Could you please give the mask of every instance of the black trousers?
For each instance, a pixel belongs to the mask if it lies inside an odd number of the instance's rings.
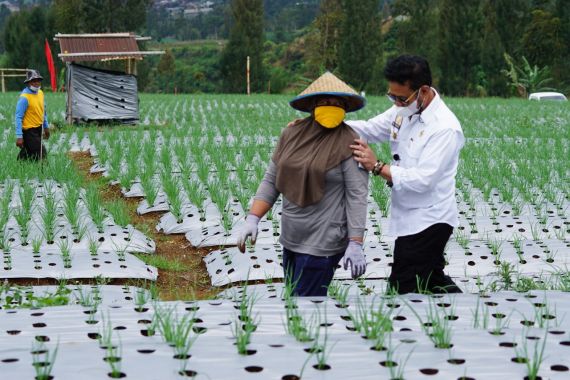
[[[18,160],[26,160],[37,161],[40,159],[45,159],[47,155],[46,147],[42,143],[42,129],[44,129],[40,126],[23,130],[24,147],[20,149],[18,156]]]
[[[391,274],[389,278],[389,286],[400,294],[429,292],[434,293],[461,293],[461,291],[449,276],[445,275],[443,271],[445,264],[443,252],[454,228],[444,223],[438,223],[416,234],[399,237],[395,240],[394,257]]]

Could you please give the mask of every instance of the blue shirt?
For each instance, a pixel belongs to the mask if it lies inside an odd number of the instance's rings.
[[[20,96],[16,106],[15,120],[16,136],[18,138],[23,138],[22,126],[22,122],[25,114],[28,108],[28,100],[24,97]],[[47,110],[44,102],[44,120],[42,125],[44,129],[49,129],[47,114]],[[36,94],[37,92],[32,91],[28,86],[20,93],[25,94]]]

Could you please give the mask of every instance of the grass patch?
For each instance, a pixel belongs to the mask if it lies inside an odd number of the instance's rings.
[[[138,254],[134,256],[136,256],[147,264],[155,267],[161,270],[177,272],[182,272],[189,269],[182,261],[175,259],[171,259],[166,257],[155,255],[142,254]]]

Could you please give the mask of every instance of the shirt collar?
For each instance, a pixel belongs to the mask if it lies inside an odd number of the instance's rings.
[[[27,85],[24,90],[24,93],[35,94],[36,94],[40,91],[39,90],[34,92],[35,91],[31,90]]]
[[[436,113],[442,101],[440,96],[436,89],[432,87],[429,88],[435,93],[434,97],[428,106],[423,110],[421,114],[418,115],[419,120],[425,123],[434,122]]]

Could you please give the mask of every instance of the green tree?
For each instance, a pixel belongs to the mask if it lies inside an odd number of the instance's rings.
[[[4,3],[0,7],[0,54],[4,52],[4,39],[2,35],[3,33],[3,25],[4,27],[6,21],[10,15],[11,13],[10,11]]]
[[[568,7],[568,2],[564,0],[558,0],[556,4],[556,14],[560,19],[561,23],[560,34],[560,39],[565,42],[560,53],[560,59],[553,69],[553,73],[555,76],[557,81],[562,83],[565,86],[570,86],[570,80],[569,76],[570,70],[570,7]],[[570,92],[570,87],[565,90]]]
[[[309,76],[316,76],[325,71],[336,71],[338,64],[338,58],[340,47],[340,36],[344,15],[340,0],[321,0],[320,5],[319,12],[311,27],[310,32],[307,37],[307,59],[310,70]]]
[[[439,33],[438,44],[439,50],[438,61],[441,72],[440,86],[442,91],[447,94],[456,96],[467,95],[480,95],[481,81],[481,52],[483,20],[479,1],[473,0],[468,0],[461,2],[454,0],[442,0],[440,4]]]
[[[503,57],[505,50],[498,32],[497,23],[497,11],[496,7],[497,3],[493,0],[485,0],[483,6],[484,23],[483,36],[484,43],[481,48],[481,65],[484,76],[484,94],[494,96],[506,96],[508,93],[508,88],[505,77],[501,71],[504,67]]]
[[[437,40],[437,19],[438,13],[437,0],[395,0],[393,8],[393,13],[396,19],[395,21],[398,25],[396,36],[397,42],[398,55],[403,53],[418,55],[427,59],[431,63],[435,63],[437,55],[436,45],[429,42]]]
[[[152,0],[55,0],[53,6],[55,11],[56,23],[60,32],[67,33],[98,33],[142,31],[145,25],[147,12]]]
[[[496,30],[504,47],[505,51],[512,55],[519,56],[522,54],[522,36],[525,28],[530,20],[530,12],[532,4],[532,0],[494,0],[493,5],[496,15]]]
[[[53,35],[53,20],[50,10],[43,7],[31,7],[12,14],[8,17],[4,30],[4,43],[7,58],[6,62],[9,67],[20,68],[34,68],[40,70],[43,76],[47,78],[48,73],[44,50],[45,39],[51,42]],[[10,89],[15,89],[14,86],[21,87],[21,77],[16,81],[11,81]],[[54,46],[52,46],[52,53],[54,50]]]
[[[561,53],[565,49],[565,44],[561,38],[562,34],[562,29],[561,20],[548,11],[540,9],[536,9],[531,12],[532,18],[525,30],[523,37],[523,47],[525,56],[532,62],[540,66],[551,65],[557,62],[561,57]]]
[[[339,62],[338,68],[340,73],[345,80],[359,90],[365,90],[371,80],[375,75],[375,71],[379,70],[381,62],[381,38],[379,6],[379,0],[342,0],[343,13],[347,16],[343,19],[340,37]]]
[[[224,86],[224,90],[228,92],[246,92],[246,67],[247,57],[250,56],[250,68],[251,88],[252,92],[260,92],[264,90],[266,85],[265,70],[263,64],[264,31],[263,26],[263,0],[232,0],[230,6],[232,21],[232,26],[229,40],[223,51],[220,63]]]

